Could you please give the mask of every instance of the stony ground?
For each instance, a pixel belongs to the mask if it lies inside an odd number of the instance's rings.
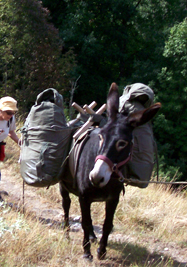
[[[25,211],[31,212],[42,221],[49,225],[55,224],[60,225],[62,221],[63,216],[63,212],[61,208],[61,203],[55,203],[53,205],[45,199],[37,195],[36,189],[32,187],[26,186],[24,192],[24,200],[23,197],[23,189],[22,184],[15,181],[15,177],[11,175],[10,171],[3,169],[2,172],[2,177],[0,183],[0,191],[4,191],[8,193],[8,197],[6,194],[2,195],[4,199],[5,199],[16,209],[22,206],[24,201],[24,205]],[[179,248],[175,242],[166,243],[162,243],[154,238],[145,234],[140,237],[132,235],[122,235],[115,231],[110,235],[109,241],[111,240],[116,243],[123,242],[130,246],[134,244],[145,247],[148,252],[151,261],[151,256],[155,260],[159,257],[166,257],[172,259],[174,263],[174,266],[187,267],[187,248]],[[78,232],[82,233],[80,220],[81,220],[80,216],[74,215],[71,218],[71,232]],[[101,235],[102,227],[101,225],[95,226],[95,231],[98,237]]]

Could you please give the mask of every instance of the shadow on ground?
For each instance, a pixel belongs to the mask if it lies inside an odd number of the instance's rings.
[[[187,267],[187,262],[179,262],[175,260],[170,257],[164,256],[163,254],[159,253],[154,253],[150,254],[150,253],[146,248],[139,245],[135,245],[130,243],[122,242],[124,243],[110,242],[109,241],[108,248],[109,249],[119,251],[117,252],[121,254],[121,258],[110,258],[110,261],[114,262],[116,267],[119,266],[147,266],[156,267],[160,266],[169,267]],[[105,264],[102,264],[102,266],[108,267],[112,265]]]

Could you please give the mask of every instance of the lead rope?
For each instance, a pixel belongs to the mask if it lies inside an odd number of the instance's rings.
[[[24,202],[25,198],[25,194],[24,196],[25,188],[25,183],[23,179],[22,192],[22,207],[23,205],[22,210],[23,214],[25,214],[25,200]],[[21,134],[21,136],[18,142],[18,145],[20,146],[20,150],[22,148],[23,140],[23,134]],[[21,161],[21,152],[20,155],[18,162],[19,164]],[[19,128],[17,131],[20,130]]]
[[[123,183],[125,183],[125,186],[127,186],[131,184],[131,183],[142,184],[148,184],[153,183],[158,184],[162,184],[177,185],[186,185],[183,187],[187,187],[187,182],[179,181],[181,182],[172,182],[156,181],[141,181],[137,179],[129,178],[125,178],[121,172],[121,175],[118,180]]]
[[[155,153],[156,161],[156,165],[157,179],[157,183],[159,180],[159,169],[158,156],[157,144],[155,140],[153,142]]]
[[[25,213],[24,204],[25,206],[24,199],[24,195],[25,187],[25,183],[23,179],[23,189],[22,187],[23,191],[22,194],[23,208],[23,214],[25,214]]]

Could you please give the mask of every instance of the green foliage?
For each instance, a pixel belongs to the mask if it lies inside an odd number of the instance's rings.
[[[159,159],[159,176],[160,180],[169,182],[170,181],[175,181],[180,180],[183,174],[180,171],[180,167],[178,166],[172,166],[173,162],[170,162],[170,166],[168,163],[167,158],[166,160],[164,156],[161,156]],[[167,143],[166,145],[165,149],[167,147]],[[160,154],[162,153],[161,151]],[[162,149],[161,150],[162,152]]]
[[[0,11],[1,15],[0,26],[0,68],[1,72],[0,83],[0,89],[1,95],[10,95],[16,98],[22,110],[28,111],[36,99],[36,95],[46,88],[53,87],[63,92],[64,91],[64,87],[69,86],[70,73],[75,65],[75,61],[73,53],[71,49],[62,57],[61,55],[62,43],[58,35],[58,32],[51,23],[48,22],[49,14],[47,10],[42,7],[40,2],[35,0],[25,0],[21,1],[7,0],[2,0],[0,4]]]
[[[101,104],[105,101],[108,88],[111,82],[119,80],[119,74],[120,72],[124,74],[124,63],[127,57],[126,44],[128,40],[128,29],[131,25],[127,26],[127,22],[131,13],[135,12],[135,5],[126,0],[110,1],[106,0],[104,1],[59,1],[64,3],[65,7],[62,11],[60,18],[63,18],[63,22],[59,24],[59,14],[57,10],[57,6],[49,1],[43,1],[45,6],[46,4],[52,13],[53,18],[53,22],[57,21],[55,25],[59,27],[61,37],[63,41],[65,49],[69,47],[74,47],[77,58],[78,65],[77,72],[77,78],[80,74],[79,87],[75,96],[75,100],[80,103],[84,103],[95,99]],[[60,4],[58,1],[58,5],[60,8]]]
[[[53,23],[59,29],[63,44],[64,52],[70,47],[74,47],[78,65],[76,71],[77,77],[81,76],[78,89],[75,93],[75,101],[81,104],[85,104],[94,99],[101,104],[106,100],[106,96],[110,83],[114,81],[123,86],[129,83],[140,82],[156,85],[156,77],[162,67],[164,43],[168,33],[168,29],[177,21],[181,21],[185,16],[185,0],[165,1],[154,0],[136,1],[123,0],[85,1],[79,1],[59,0],[55,1],[47,0],[42,0],[44,6],[48,7],[51,13]]]

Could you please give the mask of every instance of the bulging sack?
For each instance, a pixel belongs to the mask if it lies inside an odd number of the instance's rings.
[[[125,168],[124,166],[123,172],[126,178],[130,178],[135,181],[128,184],[142,188],[146,188],[151,177],[154,165],[154,160],[155,142],[153,136],[152,124],[149,122],[145,124],[134,129],[133,134],[133,139],[134,145],[133,143],[132,159],[127,164]],[[154,93],[152,89],[146,85],[140,83],[136,83],[131,85],[126,86],[123,92],[123,94],[120,98],[120,104],[119,111],[122,113],[127,110],[131,113],[150,107],[153,103],[154,97]],[[146,183],[142,183],[143,180]]]
[[[68,153],[71,139],[71,129],[67,127],[67,126],[64,114],[63,103],[63,97],[54,88],[48,88],[38,95],[35,103],[32,107],[23,127],[21,130],[22,136],[22,142],[20,155],[21,175],[24,181],[29,185],[37,187],[46,187],[58,183],[58,174],[61,168],[61,166]]]

